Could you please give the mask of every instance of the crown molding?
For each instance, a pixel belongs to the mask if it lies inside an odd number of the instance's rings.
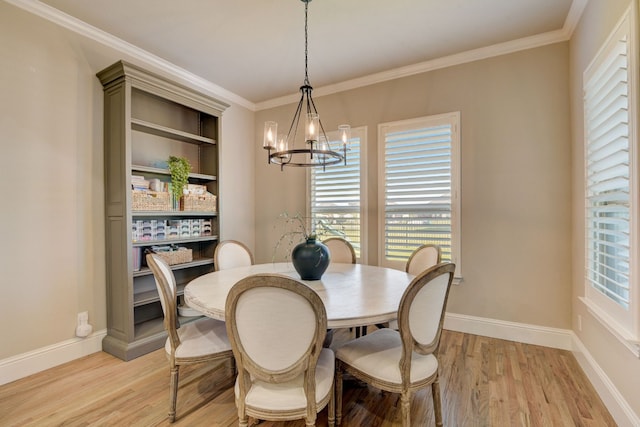
[[[573,0],[568,14],[562,29],[536,35],[472,50],[407,66],[370,75],[314,89],[316,97],[354,89],[399,78],[405,77],[484,59],[566,41],[570,39],[589,0]],[[299,98],[299,94],[292,94],[255,104],[255,111],[272,108],[296,102]]]
[[[299,99],[299,93],[292,94],[257,103],[253,103],[211,82],[125,41],[36,0],[4,0],[11,4],[90,39],[128,55],[143,63],[224,100],[235,103],[252,111],[258,111],[294,103]],[[568,14],[562,29],[485,47],[361,77],[313,89],[316,97],[333,94],[370,85],[462,64],[569,40],[578,24],[588,0],[573,0]]]
[[[476,49],[411,65],[390,70],[314,89],[316,97],[327,95],[410,76],[453,66],[542,46],[568,40],[563,30],[554,31],[516,40]],[[256,111],[293,103],[298,99],[299,95],[292,94],[256,104]]]
[[[254,111],[256,106],[251,102],[211,82],[142,49],[119,38],[58,10],[37,0],[6,0],[4,1],[87,38],[114,49],[140,62],[140,65],[148,66],[180,80],[188,85],[193,86],[225,101],[237,104]]]

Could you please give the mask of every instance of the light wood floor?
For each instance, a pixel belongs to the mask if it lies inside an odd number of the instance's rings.
[[[444,422],[446,426],[614,426],[616,425],[570,352],[455,332],[445,331],[441,342],[440,367]],[[169,370],[163,349],[125,363],[105,353],[100,352],[0,387],[0,426],[167,426]],[[178,400],[176,426],[236,426],[238,421],[230,378],[225,378],[226,366],[200,366],[182,367]],[[348,381],[345,385],[344,395],[343,426],[401,426],[398,395],[382,392],[367,386]],[[413,396],[411,417],[416,426],[434,426],[430,388]],[[303,420],[292,422],[262,422],[259,427],[304,427]],[[338,330],[333,343],[348,339],[348,330]],[[326,408],[319,414],[318,426],[327,425]]]

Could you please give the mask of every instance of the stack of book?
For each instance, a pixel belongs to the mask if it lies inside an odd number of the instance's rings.
[[[132,175],[131,178],[132,188],[133,190],[144,191],[149,191],[150,181],[146,180],[144,176]]]

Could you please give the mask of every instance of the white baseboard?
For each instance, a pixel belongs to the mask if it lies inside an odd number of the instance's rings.
[[[447,312],[445,316],[444,329],[501,339],[567,350],[572,350],[572,337],[573,335],[572,330],[546,327],[535,325],[511,322],[471,316],[452,313]]]
[[[517,323],[450,313],[446,313],[444,325],[444,329],[460,332],[555,348],[571,351],[605,405],[616,422],[621,427],[640,427],[640,418],[630,406],[573,331],[527,324]]]
[[[102,340],[106,334],[106,330],[102,330],[93,333],[85,338],[74,338],[58,343],[5,359],[0,360],[0,385],[6,384],[11,382],[76,359],[102,350]]]
[[[627,402],[593,358],[573,331],[569,330],[483,318],[452,313],[447,313],[445,317],[444,328],[455,331],[572,351],[578,362],[616,422],[620,426],[640,426],[640,418],[631,408]],[[93,333],[85,339],[76,338],[9,358],[0,361],[0,385],[8,383],[50,368],[102,350],[102,340],[106,334],[106,330]]]
[[[607,408],[619,427],[635,427],[640,426],[640,416],[634,412],[628,403],[588,351],[584,345],[576,335],[572,332],[574,345],[573,352],[576,359]]]

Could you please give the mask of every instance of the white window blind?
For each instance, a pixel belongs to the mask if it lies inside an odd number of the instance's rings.
[[[583,81],[584,101],[585,171],[585,292],[581,299],[590,312],[609,331],[637,356],[640,356],[640,287],[638,281],[640,251],[639,228],[640,220],[638,126],[638,91],[637,4],[633,2],[614,29],[585,71]]]
[[[625,309],[629,307],[630,273],[630,172],[628,46],[626,34],[614,39],[606,53],[586,81],[584,88],[586,151],[586,191],[587,281],[595,289]]]
[[[351,137],[350,149],[347,153],[347,163],[328,167],[324,170],[320,168],[312,168],[310,172],[310,183],[309,192],[311,221],[315,228],[318,239],[323,240],[330,237],[343,237],[351,243],[356,251],[356,256],[360,259],[362,242],[361,234],[361,133],[354,129]],[[328,138],[332,141],[333,146],[342,146],[338,140],[334,141],[333,134],[329,134]]]
[[[443,261],[458,261],[457,251],[459,231],[457,226],[458,210],[457,170],[458,166],[458,129],[459,115],[455,113],[383,125],[380,132],[383,139],[383,195],[382,264],[398,267],[404,264],[414,249],[423,244],[429,243],[440,245]]]

